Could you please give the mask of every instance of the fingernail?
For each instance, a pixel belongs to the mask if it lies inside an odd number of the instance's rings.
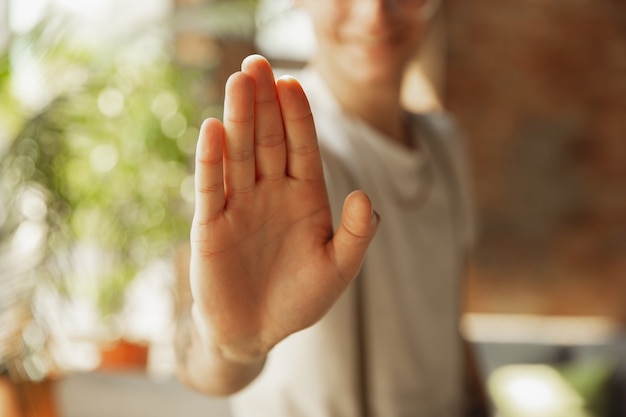
[[[376,225],[378,224],[380,220],[380,216],[372,207],[371,218],[371,223],[372,225]]]

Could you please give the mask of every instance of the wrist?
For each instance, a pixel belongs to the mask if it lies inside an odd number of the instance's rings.
[[[239,341],[235,343],[226,343],[216,337],[207,322],[203,319],[199,309],[196,303],[193,303],[191,313],[193,326],[194,326],[200,343],[204,351],[217,360],[229,363],[234,366],[263,366],[269,351],[272,347],[262,348],[263,344],[254,340]]]

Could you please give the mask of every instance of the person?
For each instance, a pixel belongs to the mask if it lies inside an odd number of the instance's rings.
[[[318,42],[315,56],[298,81],[291,76],[275,79],[269,61],[258,55],[248,57],[226,83],[223,122],[210,118],[203,123],[197,147],[195,180],[196,198],[191,237],[190,285],[193,299],[178,325],[176,347],[181,380],[203,393],[230,396],[234,416],[307,416],[376,417],[488,415],[476,367],[459,333],[461,279],[473,236],[462,143],[450,117],[443,113],[416,115],[405,110],[400,99],[403,74],[422,43],[435,2],[431,0],[295,0],[310,15]]]

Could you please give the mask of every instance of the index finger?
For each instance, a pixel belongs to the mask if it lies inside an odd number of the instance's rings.
[[[287,146],[287,175],[295,179],[314,180],[323,180],[323,170],[313,117],[307,98],[300,84],[294,77],[284,76],[277,80],[276,87],[283,117],[284,128]]]

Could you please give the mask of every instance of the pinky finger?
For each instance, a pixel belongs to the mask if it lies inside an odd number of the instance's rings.
[[[195,204],[194,223],[201,225],[206,224],[221,214],[224,208],[225,202],[223,165],[224,127],[219,120],[210,118],[206,120],[202,125],[197,146],[195,164]]]

